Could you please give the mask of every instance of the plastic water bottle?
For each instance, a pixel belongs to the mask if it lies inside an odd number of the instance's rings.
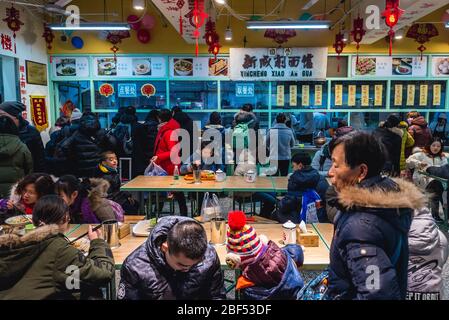
[[[174,182],[172,183],[177,184],[179,180],[179,170],[177,165],[176,164],[174,171]]]

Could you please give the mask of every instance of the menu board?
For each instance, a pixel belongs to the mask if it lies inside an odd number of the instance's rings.
[[[285,101],[284,98],[284,93],[285,95],[284,89],[284,85],[278,85],[277,88],[277,97],[276,101],[277,101],[276,105],[279,106],[284,106]]]
[[[433,87],[433,105],[441,106],[441,91],[442,87],[441,84],[434,84]]]
[[[163,57],[117,57],[115,60],[114,57],[99,57],[94,59],[93,63],[94,75],[97,77],[133,77],[140,78],[138,77],[153,78],[162,78],[166,77],[166,59]]]
[[[427,105],[428,95],[428,85],[424,84],[420,85],[420,92],[419,105],[421,106],[425,106]]]
[[[406,105],[409,106],[414,106],[415,96],[415,86],[414,84],[410,84],[408,85],[407,86],[407,101]]]
[[[302,88],[302,106],[309,106],[310,104],[310,89],[309,85],[303,85]]]
[[[86,57],[53,57],[52,63],[53,75],[55,77],[74,77],[78,78],[89,77],[89,59]]]
[[[374,105],[377,106],[382,106],[383,100],[383,85],[381,84],[377,84],[379,85],[375,85],[375,94]]]
[[[196,58],[188,57],[174,57],[170,59],[170,77],[174,78],[185,77],[191,77],[189,78],[198,77],[217,77],[219,78],[228,77],[229,58],[217,58],[217,59],[206,57],[200,57]]]
[[[362,85],[361,88],[362,95],[361,96],[361,106],[365,107],[368,106],[369,106],[369,85]]]
[[[290,95],[289,94],[290,99],[289,104],[291,107],[296,107],[297,105],[297,85],[290,85],[289,89]]]
[[[315,94],[314,92],[315,100],[315,106],[321,106],[322,104],[322,85],[315,85]]]
[[[387,77],[418,76],[423,77],[427,75],[427,57],[407,57],[373,56],[360,56],[358,65],[356,62],[356,57],[353,57],[352,64],[352,75],[359,77]]]
[[[403,97],[403,85],[401,84],[395,84],[394,87],[394,105],[396,106],[400,106],[402,105]]]
[[[335,106],[341,106],[343,101],[342,102],[343,96],[343,85],[341,84],[336,84],[335,87]]]
[[[348,88],[348,106],[355,106],[356,104],[356,85],[349,85]]]
[[[449,57],[447,56],[445,57],[432,57],[432,73],[431,71],[432,76],[437,77],[449,77]]]
[[[328,47],[319,47],[317,48],[291,48],[288,55],[285,54],[285,50],[280,50],[276,49],[272,50],[268,48],[230,48],[230,78],[233,80],[260,80],[264,81],[275,80],[286,81],[290,80],[295,81],[299,79],[326,79]]]

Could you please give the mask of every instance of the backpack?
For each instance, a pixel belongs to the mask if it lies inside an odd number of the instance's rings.
[[[234,148],[239,149],[247,149],[250,143],[249,138],[249,124],[251,124],[254,120],[249,121],[251,122],[245,123],[240,123],[235,126],[232,133],[232,139]]]
[[[301,220],[308,224],[313,223],[318,223],[319,221],[317,212],[319,208],[319,203],[321,202],[321,198],[315,190],[311,189],[307,189],[302,196],[302,203],[300,215]]]
[[[132,155],[133,147],[133,143],[131,129],[131,125],[129,124],[123,124],[121,123],[117,125],[115,129],[113,129],[113,134],[116,138],[118,140],[118,144],[122,153],[122,155],[126,155],[128,156]]]

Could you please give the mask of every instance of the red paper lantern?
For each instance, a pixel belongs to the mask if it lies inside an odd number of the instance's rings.
[[[358,56],[358,52],[360,47],[360,43],[362,40],[366,32],[363,27],[364,26],[364,22],[363,18],[357,17],[359,18],[354,19],[353,24],[353,30],[351,30],[351,34],[353,38],[354,42],[356,42],[357,55],[356,56],[356,63],[358,66],[358,60],[359,62]]]
[[[333,45],[333,49],[334,47],[337,54],[338,54],[337,59],[340,60],[340,55],[343,51],[343,50],[346,45],[344,41],[343,40],[344,35],[340,32],[335,36],[335,42]],[[337,72],[340,72],[340,63],[338,63],[337,70]]]
[[[150,40],[150,32],[146,29],[140,29],[137,33],[137,37],[139,41],[140,42],[144,44],[148,43]]]
[[[386,24],[390,29],[388,33],[388,34],[390,38],[389,53],[390,57],[392,54],[392,43],[394,35],[394,32],[393,27],[398,23],[399,19],[403,13],[405,11],[400,8],[399,7],[399,0],[386,0],[386,7],[382,14],[385,18],[385,22]]]
[[[214,60],[216,60],[217,56],[219,53],[221,46],[218,41],[216,42],[210,46],[208,51],[210,51],[208,52],[214,55]]]
[[[20,21],[20,11],[16,9],[15,9],[13,5],[11,8],[6,8],[6,18],[2,20],[6,22],[9,29],[13,31],[13,37],[16,38],[16,32],[20,30],[22,24],[23,25],[25,24],[24,23]]]
[[[205,19],[209,16],[204,12],[204,0],[194,0],[194,9],[190,12],[192,12],[192,15],[190,19],[190,23],[195,27],[195,31],[193,32],[193,36],[196,40],[195,54],[198,56],[199,47],[198,44],[198,40],[200,36],[200,32],[199,30],[204,23]]]

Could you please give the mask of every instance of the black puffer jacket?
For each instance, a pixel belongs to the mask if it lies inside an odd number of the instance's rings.
[[[350,187],[338,193],[338,206],[340,210],[334,220],[335,230],[330,252],[329,281],[329,296],[335,299],[346,299],[371,300],[375,299],[390,300],[405,299],[407,286],[408,253],[408,234],[412,218],[413,209],[421,208],[425,202],[424,196],[412,183],[399,179],[384,178],[377,176],[363,181],[359,186]]]
[[[19,120],[19,137],[22,142],[26,145],[31,153],[33,160],[33,172],[46,172],[45,157],[43,141],[39,132],[36,128],[30,125],[29,122],[20,117]]]
[[[132,136],[133,134],[133,143],[132,166],[132,176],[135,177],[143,174],[151,159],[153,155],[154,145],[156,138],[158,130],[158,122],[152,120],[148,120],[143,124],[137,122],[133,128]]]
[[[79,130],[74,133],[71,137],[67,139],[57,147],[56,153],[58,160],[64,162],[68,171],[80,177],[93,177],[96,167],[101,162],[101,153],[110,150],[115,151],[117,147],[116,139],[111,135],[106,133],[106,131],[100,128],[100,124],[95,114],[88,113],[81,118]]]
[[[224,281],[219,259],[215,250],[212,246],[208,246],[204,260],[199,264],[195,266],[187,272],[173,271],[166,262],[164,255],[160,248],[161,245],[166,239],[168,231],[177,223],[191,218],[175,216],[169,216],[161,219],[153,230],[148,240],[127,257],[121,269],[121,279],[118,291],[118,299],[135,300],[147,299],[152,300],[179,299],[225,299]]]

